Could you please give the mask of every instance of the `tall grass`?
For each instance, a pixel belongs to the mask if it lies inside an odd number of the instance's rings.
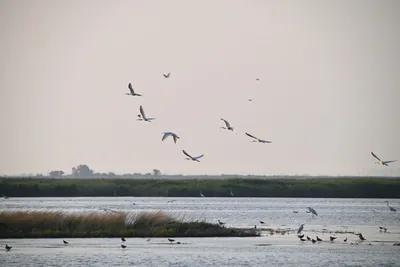
[[[185,221],[176,218],[161,211],[132,213],[116,212],[90,212],[70,213],[59,211],[4,211],[0,213],[0,238],[36,238],[63,237],[118,237],[122,236],[139,237],[169,237],[178,236],[182,237],[229,236],[254,236],[260,234],[254,231],[248,231],[243,229],[227,228],[218,225],[205,222],[193,221]]]

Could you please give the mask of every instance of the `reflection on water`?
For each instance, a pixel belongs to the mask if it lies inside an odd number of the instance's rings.
[[[311,199],[279,198],[126,198],[112,197],[110,198],[12,198],[0,201],[0,211],[24,209],[78,211],[89,211],[107,209],[133,212],[151,210],[161,210],[186,219],[205,219],[212,222],[223,221],[229,226],[286,229],[285,234],[273,234],[269,231],[264,231],[263,236],[255,238],[175,238],[181,245],[170,244],[166,238],[152,238],[149,242],[144,238],[127,238],[125,250],[121,248],[121,240],[116,238],[82,239],[66,239],[71,243],[64,245],[61,239],[24,239],[0,240],[1,249],[0,254],[1,266],[325,266],[399,266],[399,247],[392,244],[400,240],[400,212],[390,212],[383,199]],[[304,222],[304,235],[315,239],[317,234],[324,241],[313,244],[308,241],[302,242],[296,237],[295,230]],[[362,242],[353,234],[345,232],[362,232],[367,240]],[[308,206],[313,207],[319,214],[315,217],[306,212]],[[400,200],[389,200],[391,206],[399,210]],[[5,252],[5,244],[13,246],[10,252]],[[338,237],[333,243],[328,240],[332,234]],[[388,228],[387,232],[379,231],[378,225]],[[262,226],[260,220],[266,222]]]

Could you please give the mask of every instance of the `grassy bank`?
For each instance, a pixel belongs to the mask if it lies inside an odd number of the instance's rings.
[[[71,238],[75,237],[79,238],[90,237],[220,237],[243,236],[256,236],[260,233],[255,230],[228,228],[215,224],[205,222],[193,221],[185,221],[171,217],[162,212],[144,212],[133,214],[118,212],[97,212],[69,213],[49,211],[16,211],[14,212],[0,212],[0,238]]]
[[[201,190],[206,197],[230,197],[230,187],[236,197],[318,197],[341,198],[400,198],[400,178],[363,178],[285,179],[200,179],[183,179],[179,180],[173,179],[81,179],[21,178],[0,178],[0,193],[12,197],[69,197],[92,196],[113,196],[115,191],[117,196],[134,196],[141,197],[150,196],[189,197],[199,197],[199,191]]]

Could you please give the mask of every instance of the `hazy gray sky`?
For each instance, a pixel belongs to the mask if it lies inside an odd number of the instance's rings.
[[[341,1],[256,1],[212,0],[196,1],[179,0],[107,1],[103,0],[39,1],[1,0],[0,5],[0,63],[1,69],[0,90],[0,173],[6,174],[47,172],[59,168],[69,173],[73,166],[85,164],[99,172],[148,172],[157,167],[164,173],[203,174],[235,173],[240,174],[372,174],[379,170],[384,170],[381,174],[400,174],[400,161],[385,167],[373,163],[371,150],[383,159],[400,159],[400,31],[400,1]],[[158,118],[151,123],[137,122],[136,117],[141,103],[148,116]],[[171,139],[161,143],[162,131],[174,131],[181,137],[176,145]],[[184,160],[183,149],[194,155],[206,154],[200,163]],[[238,131],[238,135],[220,129],[222,116]],[[274,142],[271,144],[251,143],[245,132]],[[144,98],[125,96],[129,81]],[[172,72],[169,80],[162,77],[163,72]]]

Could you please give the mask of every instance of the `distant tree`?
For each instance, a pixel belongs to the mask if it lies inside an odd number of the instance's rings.
[[[64,175],[64,172],[61,170],[53,170],[55,171],[51,171],[49,172],[49,176],[54,177],[60,177]]]
[[[161,171],[158,169],[153,169],[153,176],[157,176],[161,175]]]
[[[73,167],[72,170],[72,176],[75,177],[84,177],[88,178],[89,177],[93,177],[94,171],[87,166],[88,165],[82,164],[84,165],[78,165],[77,167]]]

